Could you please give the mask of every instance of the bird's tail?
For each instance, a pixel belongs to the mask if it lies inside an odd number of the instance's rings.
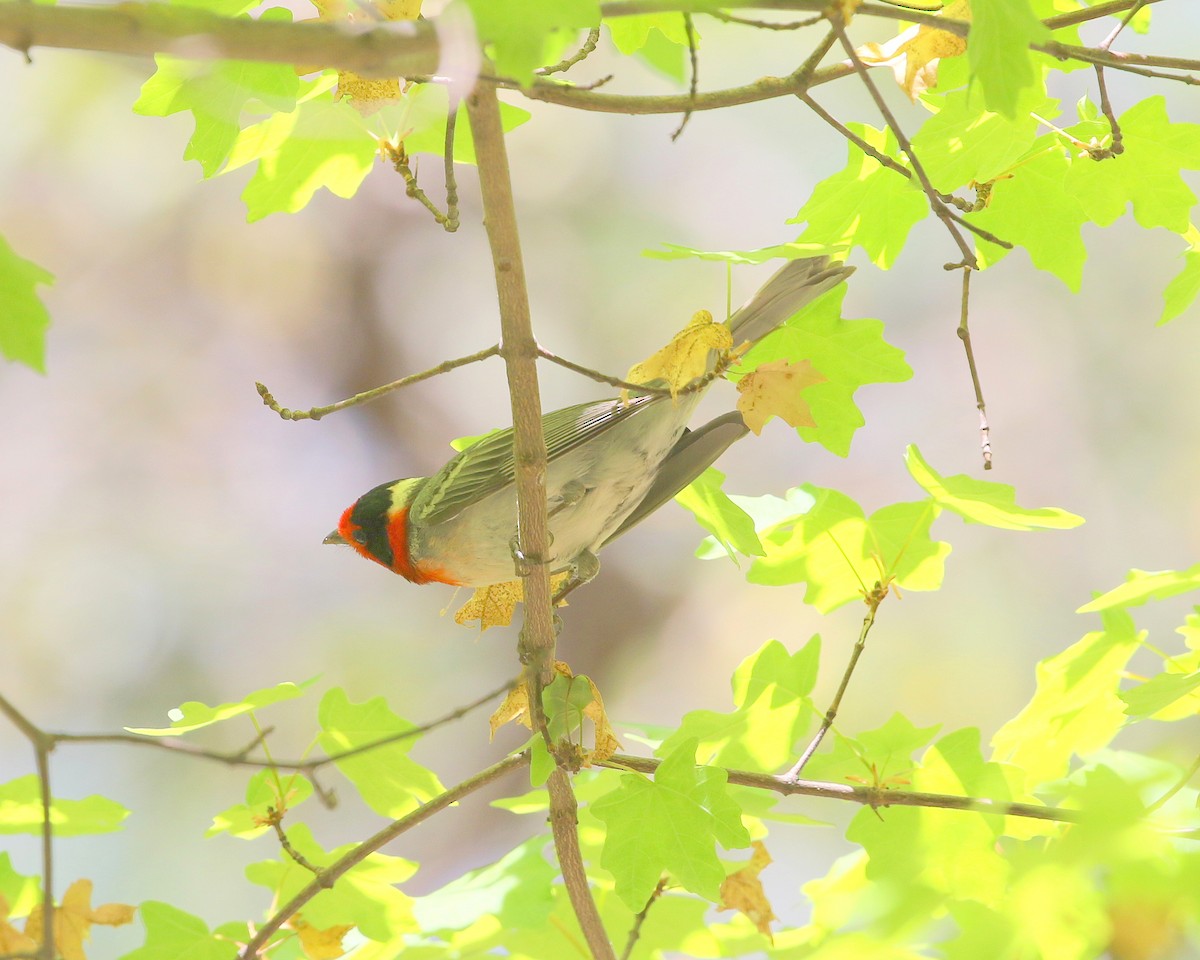
[[[781,268],[741,307],[730,318],[729,323],[735,346],[747,341],[755,343],[820,296],[840,283],[852,273],[854,268],[822,256],[789,261]]]

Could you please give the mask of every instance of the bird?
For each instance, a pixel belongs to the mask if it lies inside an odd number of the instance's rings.
[[[704,388],[672,396],[660,393],[591,401],[548,412],[541,418],[547,451],[545,483],[550,540],[548,562],[551,572],[570,570],[572,588],[598,573],[597,551],[647,517],[705,471],[748,428],[735,410],[692,430],[686,426]],[[520,575],[512,427],[491,433],[457,454],[432,476],[393,480],[372,488],[347,507],[324,543],[348,545],[362,556],[417,584],[438,583],[479,588],[516,579]],[[780,269],[727,321],[735,345],[756,343],[824,293],[841,283],[855,269],[822,256],[791,260]]]

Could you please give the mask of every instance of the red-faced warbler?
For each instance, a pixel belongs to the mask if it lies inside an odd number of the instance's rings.
[[[723,415],[693,431],[686,425],[704,390],[693,390],[675,398],[656,394],[578,404],[544,414],[543,425],[548,459],[545,485],[551,538],[549,564],[552,571],[571,569],[577,582],[590,579],[598,569],[596,551],[646,517],[697,477],[748,430],[737,412]],[[343,543],[416,584],[434,582],[478,587],[515,579],[519,574],[515,559],[517,521],[511,427],[488,435],[454,457],[434,476],[395,480],[373,488],[348,507],[325,543]],[[790,261],[770,278],[728,321],[734,344],[755,343],[850,274],[853,269],[821,257]]]

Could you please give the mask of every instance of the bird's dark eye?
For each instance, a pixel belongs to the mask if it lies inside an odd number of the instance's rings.
[[[361,528],[355,530],[352,535],[354,540],[361,545],[365,545],[367,541],[367,535]]]

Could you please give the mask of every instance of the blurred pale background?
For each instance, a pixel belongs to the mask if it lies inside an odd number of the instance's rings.
[[[496,341],[495,294],[472,170],[460,167],[464,228],[446,236],[381,164],[349,203],[321,192],[304,212],[247,225],[239,196],[245,172],[201,183],[197,166],[180,162],[191,118],[145,119],[129,112],[147,63],[41,50],[30,67],[12,52],[0,57],[8,104],[0,147],[0,230],[20,253],[55,272],[47,378],[9,364],[0,369],[0,626],[3,690],[43,727],[84,732],[166,724],[166,710],[190,698],[216,704],[286,679],[345,686],[356,700],[382,694],[401,715],[422,722],[489,690],[514,672],[515,628],[475,635],[443,614],[466,598],[439,587],[416,588],[320,541],[349,502],[376,482],[435,469],[450,455],[447,440],[509,423],[502,365],[479,365],[319,423],[285,423],[262,407],[252,383],[260,378],[291,408],[325,403]],[[1035,663],[1099,624],[1072,612],[1095,591],[1118,584],[1128,567],[1173,568],[1196,563],[1200,313],[1155,330],[1162,288],[1180,267],[1178,237],[1137,228],[1128,216],[1108,231],[1086,230],[1092,256],[1078,297],[1018,254],[974,283],[972,329],[993,427],[997,481],[1015,484],[1022,504],[1063,506],[1089,519],[1072,533],[1009,534],[941,519],[933,532],[954,545],[943,590],[885,604],[839,722],[848,732],[871,728],[899,709],[919,724],[978,725],[986,738],[1030,696]],[[723,310],[725,274],[721,265],[648,261],[638,253],[665,240],[718,250],[757,247],[794,238],[790,218],[817,181],[843,166],[845,144],[797,103],[783,100],[694,116],[679,143],[670,143],[677,117],[627,118],[540,106],[509,142],[536,330],[551,350],[615,373],[652,351],[699,307]],[[689,708],[730,709],[728,675],[740,660],[773,636],[794,650],[816,631],[826,640],[822,695],[831,693],[859,626],[855,605],[824,618],[800,602],[803,588],[749,587],[731,563],[694,560],[700,530],[672,505],[606,552],[602,578],[572,598],[560,653],[597,680],[616,719],[674,725]],[[777,422],[721,461],[737,493],[778,492],[803,481],[840,488],[870,509],[918,495],[900,459],[911,441],[943,472],[981,474],[973,396],[956,328],[959,280],[940,269],[955,253],[940,226],[924,223],[891,273],[875,271],[858,253],[845,316],[879,317],[916,372],[911,383],[864,388],[857,398],[867,420],[846,461],[803,443]],[[126,747],[62,747],[54,757],[54,791],[69,798],[104,792],[136,811],[122,834],[59,843],[58,878],[94,877],[97,902],[163,898],[215,922],[259,915],[267,896],[240,876],[243,863],[276,855],[275,842],[201,838],[212,814],[241,800],[246,772]],[[490,810],[479,796],[413,832],[388,850],[426,865],[409,888],[418,893],[501,854],[537,825]],[[786,40],[705,25],[704,89],[794,69]],[[767,889],[785,922],[805,919],[798,882],[823,871],[842,846],[836,831],[777,832]],[[489,746],[483,713],[441,731],[415,749],[450,784],[519,742],[513,731]],[[1129,48],[1188,56],[1200,9],[1165,2],[1150,41],[1129,37]],[[1182,85],[1110,76],[1117,111],[1153,91],[1166,95],[1172,120],[1200,121],[1197,97]],[[379,822],[349,797],[336,812],[305,811],[327,847],[364,835]],[[272,713],[279,755],[297,755],[312,729],[316,696]],[[596,385],[544,366],[543,399],[548,408],[605,394]],[[835,113],[880,125],[853,80],[818,91]],[[32,771],[31,750],[12,729],[0,725],[0,781]],[[1140,614],[1163,644],[1188,607],[1185,599]],[[613,91],[666,91],[665,82],[622,61]],[[1059,79],[1055,92],[1068,104],[1095,90],[1090,71]],[[20,870],[40,872],[33,838],[5,838]],[[137,930],[101,936],[95,956],[140,942]],[[739,268],[734,299],[744,298],[770,272]],[[793,807],[840,822],[851,811],[798,799]],[[921,115],[878,73],[898,111],[914,125]],[[439,163],[425,160],[420,179],[440,202]],[[208,738],[230,748],[250,738],[247,724]],[[707,402],[714,411],[733,404],[732,390],[716,389]],[[580,76],[599,77],[615,65],[600,56]],[[1164,740],[1156,749],[1180,757],[1191,747]]]

